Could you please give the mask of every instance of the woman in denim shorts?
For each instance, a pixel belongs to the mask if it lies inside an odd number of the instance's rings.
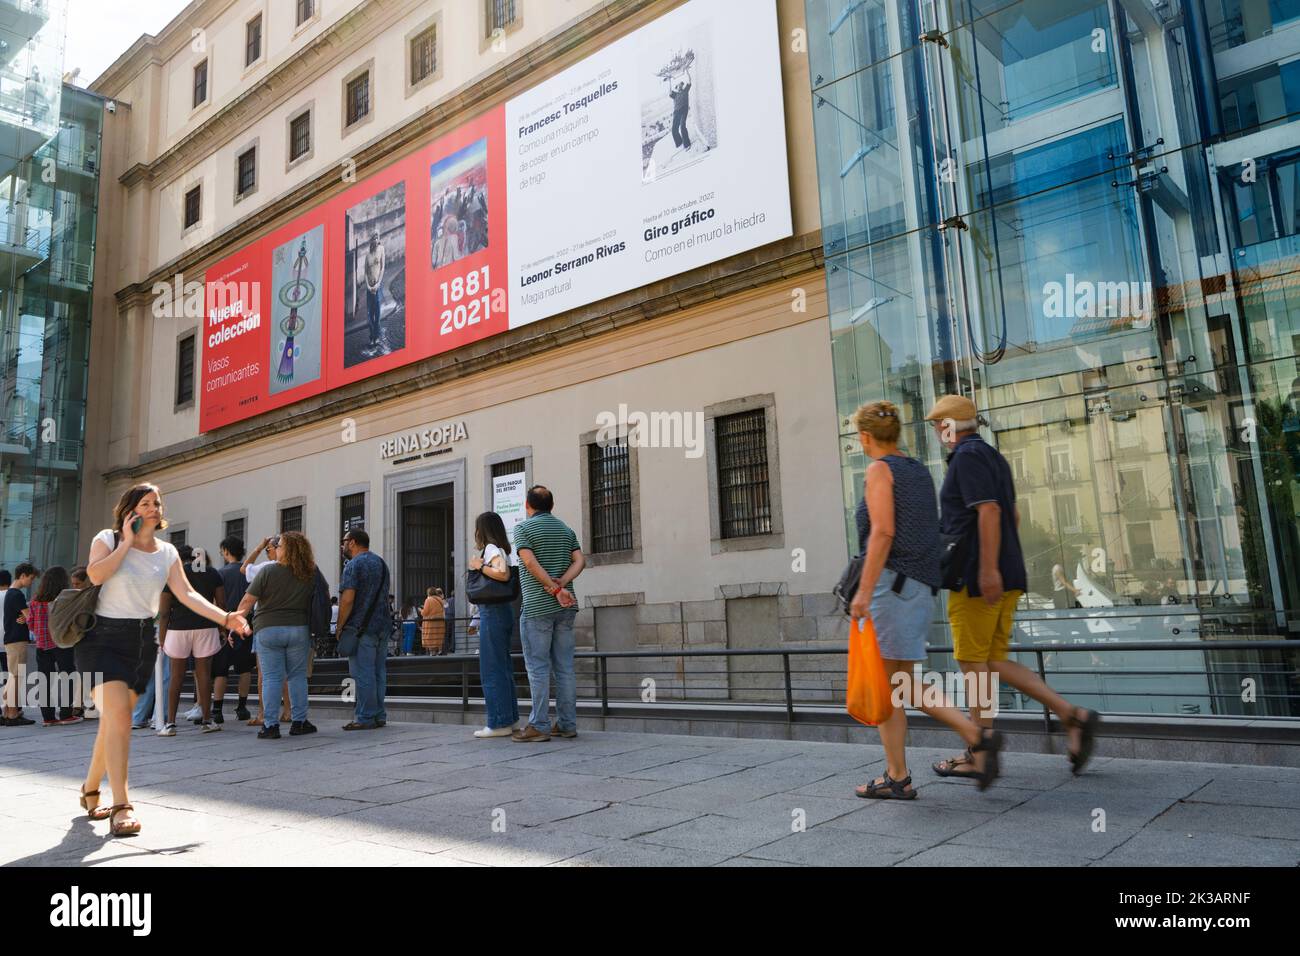
[[[864,453],[873,460],[866,472],[864,496],[856,510],[860,552],[866,554],[859,585],[849,609],[853,620],[870,619],[892,687],[895,707],[890,717],[878,726],[887,759],[885,774],[855,789],[857,797],[910,800],[916,797],[905,758],[906,707],[916,707],[957,732],[968,743],[982,790],[998,775],[999,734],[983,730],[946,702],[930,707],[915,671],[915,662],[926,660],[926,637],[935,615],[935,597],[941,584],[938,506],[932,478],[923,463],[898,453],[901,425],[898,408],[890,402],[878,401],[861,406],[853,417]]]

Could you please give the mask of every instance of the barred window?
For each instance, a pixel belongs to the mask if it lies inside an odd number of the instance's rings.
[[[436,71],[436,32],[435,27],[431,26],[412,38],[410,45],[410,85],[414,86]]]
[[[293,119],[290,124],[290,150],[289,157],[291,162],[296,160],[303,156],[311,149],[311,129],[310,125],[311,113],[307,111]]]
[[[343,496],[339,499],[340,505],[340,527],[339,542],[349,531],[365,529],[365,495],[363,491]],[[340,576],[346,561],[340,555]]]
[[[301,505],[285,508],[280,511],[280,532],[301,532],[303,529],[303,507]]]
[[[196,338],[194,334],[184,336],[179,340],[177,350],[176,407],[190,404],[194,399],[195,363],[195,348]]]
[[[606,553],[633,550],[633,524],[631,490],[631,473],[628,443],[592,444],[588,446],[588,471],[590,514],[590,549],[592,553]]]
[[[486,36],[490,39],[496,30],[503,30],[516,20],[516,0],[485,0],[486,6]]]
[[[494,464],[491,468],[491,474],[494,479],[508,475],[518,474],[526,471],[525,460],[521,458]]]
[[[242,542],[246,542],[245,532],[246,530],[246,519],[242,517],[225,521],[224,526],[224,537],[229,538],[233,537],[238,539]]]
[[[766,419],[765,408],[758,409],[716,418],[715,426],[718,472],[718,491],[722,538],[735,538],[772,533],[772,511],[770,497]]]
[[[346,89],[346,125],[350,126],[362,119],[368,114],[370,109],[369,96],[369,72],[366,72],[348,82]]]
[[[187,538],[187,529],[176,529],[168,531],[168,540],[177,549],[183,547],[188,543]]]

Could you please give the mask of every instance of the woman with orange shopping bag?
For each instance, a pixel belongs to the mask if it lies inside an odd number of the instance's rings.
[[[856,513],[863,567],[847,611],[852,619],[850,692],[858,698],[849,708],[856,718],[875,717],[878,728],[886,756],[885,773],[855,790],[857,797],[910,800],[917,797],[906,762],[906,707],[915,707],[957,732],[968,744],[978,788],[985,789],[997,775],[1001,736],[995,731],[983,730],[945,701],[939,706],[928,706],[922,691],[927,690],[915,673],[915,662],[926,659],[926,636],[934,616],[935,600],[941,581],[939,562],[940,545],[937,500],[930,472],[917,460],[898,453],[901,424],[897,406],[884,400],[863,405],[853,416],[864,453],[873,460],[866,470],[865,491]],[[879,704],[880,668],[888,677],[897,707],[887,708]]]

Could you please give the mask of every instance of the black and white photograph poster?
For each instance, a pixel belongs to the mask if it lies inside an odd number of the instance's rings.
[[[405,257],[406,233],[405,182],[400,182],[349,208],[345,217],[344,368],[401,350],[406,344],[405,311]]]
[[[680,34],[658,49],[647,49],[641,60],[641,105],[643,182],[651,184],[708,157],[718,146],[717,115],[712,66],[711,31],[707,21]]]

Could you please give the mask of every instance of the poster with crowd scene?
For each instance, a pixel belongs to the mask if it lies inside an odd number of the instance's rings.
[[[208,268],[199,430],[210,430],[772,242],[792,233],[775,0],[691,0],[531,89],[367,177],[315,209]]]

